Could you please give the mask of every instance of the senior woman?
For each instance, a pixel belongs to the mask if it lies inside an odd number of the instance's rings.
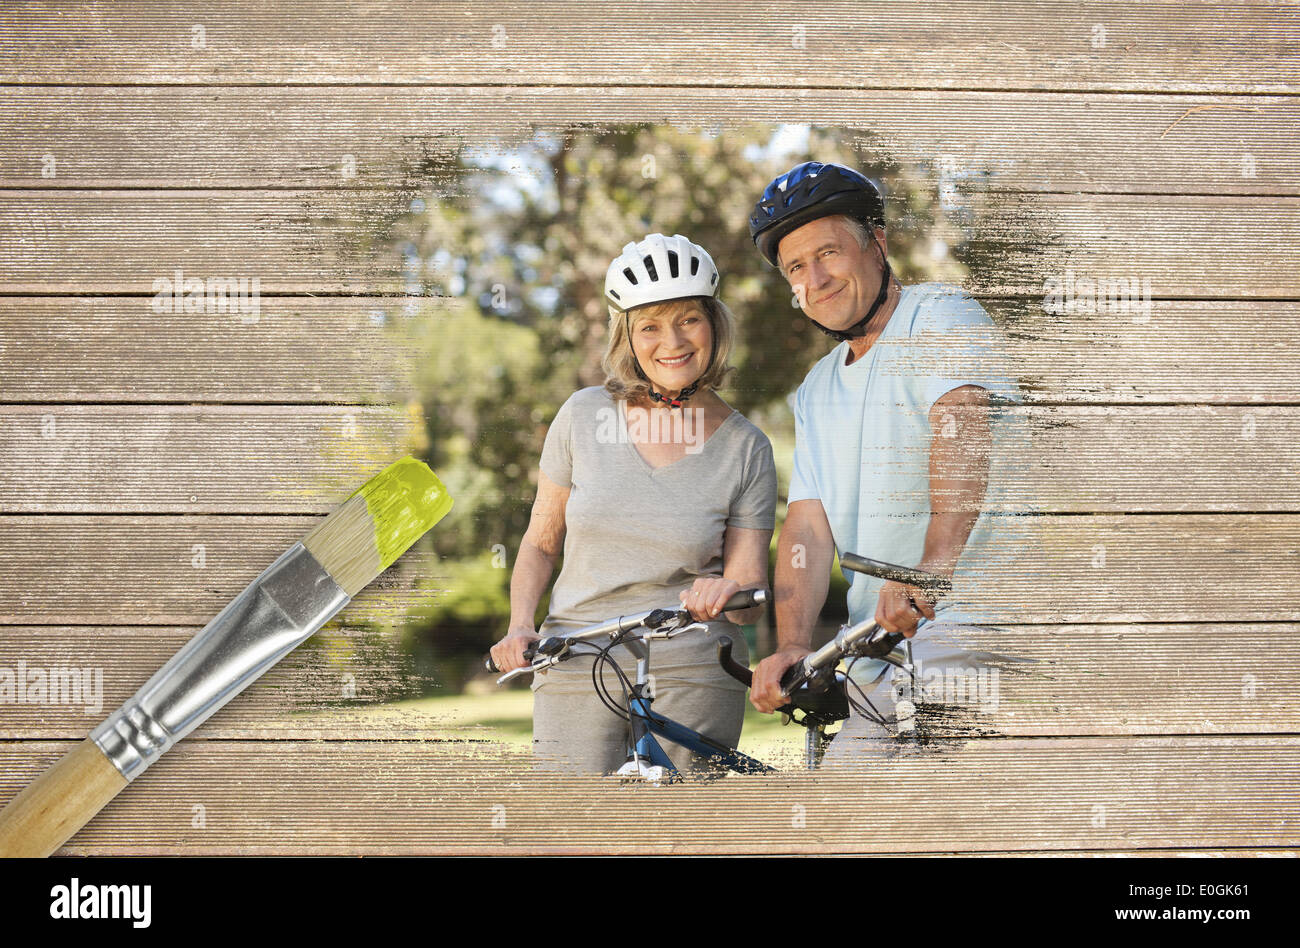
[[[736,591],[766,587],[769,542],[774,525],[776,476],[768,437],[720,398],[715,390],[727,374],[735,318],[718,297],[718,272],[707,252],[684,237],[651,234],[639,243],[629,243],[607,269],[605,289],[611,320],[604,366],[606,384],[579,390],[561,406],[548,432],[541,458],[538,491],[511,579],[511,619],[508,634],[491,649],[494,662],[504,671],[523,666],[525,649],[539,638],[680,600],[709,629],[655,642],[651,653],[656,711],[731,747],[739,740],[745,701],[744,688],[721,669],[715,656],[718,636],[729,629],[741,663],[746,661],[743,635],[730,623],[754,621],[761,608],[723,614],[722,607]],[[626,722],[601,703],[592,683],[592,658],[576,657],[534,675],[534,749],[539,762],[552,769],[610,773],[627,762]],[[664,747],[680,772],[704,770],[709,763],[665,740]],[[563,562],[540,633],[534,629],[534,614],[562,552]],[[635,662],[622,645],[610,652],[630,674]]]

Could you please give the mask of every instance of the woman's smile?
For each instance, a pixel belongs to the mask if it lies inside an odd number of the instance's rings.
[[[669,368],[678,367],[686,364],[694,354],[694,352],[689,352],[677,357],[656,359],[659,363]]]

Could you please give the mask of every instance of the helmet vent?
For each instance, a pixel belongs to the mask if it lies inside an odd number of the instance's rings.
[[[700,263],[699,258],[695,256],[691,256],[690,261],[690,274],[693,276],[697,275]]]
[[[622,271],[624,275],[632,285],[637,285],[638,282],[636,276],[630,268],[626,268]]]
[[[673,251],[668,251],[667,253],[670,275],[670,277],[676,279],[679,275],[679,266],[677,253]]]
[[[615,290],[611,289],[607,292],[615,299],[621,300],[621,296]]]
[[[659,278],[653,259],[649,256],[645,256],[643,260],[650,279],[653,283],[660,279]]]

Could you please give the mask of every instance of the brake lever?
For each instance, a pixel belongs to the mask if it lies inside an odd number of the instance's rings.
[[[707,624],[700,622],[692,622],[685,625],[648,631],[642,638],[649,639],[668,639],[684,633],[688,631],[701,630],[708,631]]]

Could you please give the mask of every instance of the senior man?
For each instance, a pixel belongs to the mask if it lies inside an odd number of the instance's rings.
[[[935,283],[902,287],[890,270],[882,194],[867,177],[842,165],[806,162],[773,180],[756,205],[749,225],[758,250],[787,279],[802,310],[818,328],[841,342],[812,368],[794,396],[796,444],[787,518],[781,531],[774,586],[778,649],[755,670],[750,700],[759,711],[770,712],[786,702],[778,683],[784,670],[811,650],[813,628],[824,604],[835,550],[908,566],[951,578],[965,550],[988,541],[988,518],[982,518],[992,444],[990,399],[1014,397],[1014,389],[998,369],[991,321],[980,305],[956,288]],[[853,574],[847,599],[852,623],[873,617],[885,628],[913,639],[913,662],[932,673],[955,668],[972,675],[995,657],[969,648],[968,631],[947,602],[934,603],[919,587]],[[868,699],[869,718],[855,712],[830,747],[831,758],[887,748],[900,723],[890,689],[892,666],[874,660],[857,662],[853,676]],[[916,635],[921,616],[931,621]]]

